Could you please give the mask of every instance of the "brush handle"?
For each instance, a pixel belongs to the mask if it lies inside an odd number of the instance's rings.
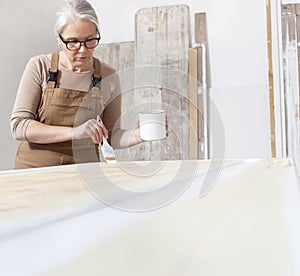
[[[104,135],[102,135],[102,139],[103,143],[105,143],[109,145],[109,144],[107,140]],[[97,115],[97,116],[96,120],[101,123],[103,123],[101,119],[100,115]]]
[[[107,140],[103,135],[102,137],[103,143],[105,143],[109,145],[108,141]]]

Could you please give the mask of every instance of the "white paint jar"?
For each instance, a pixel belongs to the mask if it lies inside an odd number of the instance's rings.
[[[162,110],[159,109],[155,110],[150,110],[140,111],[139,114],[140,135],[140,139],[147,141],[150,141],[164,139],[166,138],[166,110]]]

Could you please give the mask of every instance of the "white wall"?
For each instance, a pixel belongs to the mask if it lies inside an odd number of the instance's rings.
[[[46,1],[32,0],[20,1],[14,0],[10,1],[0,0],[0,10],[1,14],[0,19],[1,33],[0,54],[1,52],[0,79],[0,91],[1,95],[0,108],[1,115],[0,118],[0,170],[12,168],[16,150],[18,143],[14,141],[10,133],[9,121],[21,75],[29,58],[34,55],[58,50],[57,49],[57,43],[53,34],[53,28],[55,13],[58,6],[59,0]]]
[[[270,157],[270,143],[268,89],[268,68],[267,51],[265,1],[259,0],[250,0],[246,1],[236,0],[191,0],[182,2],[168,0],[163,2],[163,5],[175,4],[186,4],[190,6],[192,30],[194,25],[194,12],[207,12],[212,87],[211,94],[222,116],[226,134],[226,158],[249,158]],[[0,169],[10,169],[13,165],[13,161],[17,144],[10,135],[9,126],[9,119],[13,105],[19,80],[28,58],[39,53],[46,53],[57,50],[57,45],[53,35],[53,28],[55,13],[58,6],[59,0],[48,1],[28,0],[24,2],[0,0],[1,12],[0,18],[2,42],[0,46],[1,51],[0,84],[2,100],[0,104],[1,111],[0,124],[1,133],[0,138]],[[103,38],[102,42],[112,42],[134,40],[134,16],[137,10],[143,7],[162,5],[162,1],[156,0],[130,0],[120,1],[114,0],[104,1],[91,0],[99,16]]]

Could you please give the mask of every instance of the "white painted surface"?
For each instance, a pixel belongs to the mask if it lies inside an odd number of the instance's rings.
[[[53,179],[63,179],[53,183],[43,177],[35,189],[30,189],[30,178],[38,179],[44,173],[41,170],[28,170],[22,177],[29,186],[24,189],[17,172],[13,172],[17,181],[8,188],[0,186],[2,196],[11,197],[7,210],[0,211],[0,274],[8,276],[59,275],[104,275],[113,276],[118,275],[131,276],[150,275],[165,276],[200,275],[213,276],[217,275],[232,276],[249,275],[298,276],[300,272],[300,223],[300,200],[299,180],[292,165],[286,159],[280,160],[227,160],[218,180],[207,195],[200,199],[199,192],[208,168],[209,162],[198,162],[199,167],[191,184],[179,198],[166,206],[149,212],[127,212],[108,207],[95,200],[81,185],[71,166],[54,168],[50,171],[46,169],[44,174],[52,174]],[[157,180],[162,179],[165,185],[176,170],[178,164],[168,162],[164,168],[156,173]],[[101,167],[110,177],[125,180],[131,176],[113,166]],[[155,185],[151,178],[142,178],[126,188],[132,188],[150,182]],[[10,174],[1,174],[0,179],[8,181],[15,177]],[[18,196],[22,198],[27,205],[22,208]],[[40,196],[33,196],[38,192]]]
[[[211,94],[222,116],[226,130],[226,158],[235,158],[270,157],[268,85],[266,17],[265,1],[259,0],[242,1],[238,0],[213,0],[207,1],[187,0],[183,3],[189,5],[193,30],[194,22],[193,17],[195,12],[207,12],[207,19],[210,63],[212,84]],[[27,60],[32,56],[41,53],[45,53],[57,50],[57,44],[53,35],[54,16],[59,2],[58,0],[48,1],[28,0],[22,9],[19,9],[20,2],[16,1],[1,1],[1,15],[0,20],[1,26],[5,26],[2,32],[3,42],[0,46],[2,57],[0,71],[0,88],[2,100],[0,104],[1,115],[0,120],[0,170],[12,168],[17,144],[10,135],[9,120],[19,81]],[[138,9],[163,4],[158,0],[151,0],[101,1],[91,0],[99,15],[101,28],[104,42],[113,42],[134,40],[134,16]],[[182,4],[181,1],[164,1],[163,5],[176,4]]]

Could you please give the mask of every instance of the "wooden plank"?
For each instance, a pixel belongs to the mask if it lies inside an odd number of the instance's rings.
[[[270,136],[271,148],[272,158],[276,157],[276,136],[275,119],[274,100],[275,102],[274,91],[274,85],[273,72],[272,43],[272,34],[271,13],[271,9],[270,2],[271,1],[267,0],[266,6],[267,18],[267,27],[268,59],[268,69],[269,91],[269,96],[270,118]]]
[[[131,110],[133,105],[132,98],[133,96],[132,91],[127,91],[129,87],[134,87],[134,78],[126,78],[127,75],[132,75],[127,73],[130,69],[133,70],[134,64],[134,41],[129,41],[127,42],[110,43],[104,44],[100,44],[96,49],[94,53],[95,57],[99,58],[103,62],[108,64],[115,69],[119,76],[120,80],[121,89],[122,95],[122,116],[121,124],[123,128],[127,129],[131,127],[130,123],[132,118],[122,117],[128,114],[128,110]]]
[[[167,110],[169,130],[169,135],[166,140],[149,142],[139,145],[139,155],[143,152],[143,156],[135,156],[141,160],[161,160],[188,159],[188,93],[188,53],[190,41],[189,33],[190,27],[189,8],[185,5],[175,5],[171,6],[167,6],[147,8],[139,10],[136,15],[136,37],[135,41],[136,59],[135,63],[137,68],[148,68],[147,72],[148,86],[135,90],[135,105],[145,106],[148,102],[150,107],[161,107]]]
[[[122,42],[110,43],[100,44],[95,50],[94,55],[102,61],[112,66],[117,72],[128,69],[134,67],[134,41],[125,41],[127,42]]]
[[[195,43],[206,43],[207,41],[207,28],[206,17],[206,13],[204,12],[200,12],[195,14],[195,26],[197,26],[197,30],[195,33]]]
[[[211,81],[210,66],[209,53],[208,32],[207,21],[207,17],[205,12],[198,12],[200,13],[195,13],[195,40],[196,46],[199,46],[203,44],[206,46],[206,61],[207,59],[206,66],[206,83],[208,88],[211,88]],[[201,77],[203,74],[202,58],[199,58],[198,75],[198,80],[201,80]],[[198,56],[201,57],[201,55]]]
[[[282,14],[295,14],[295,5],[293,4],[286,4],[282,5]]]
[[[300,174],[300,91],[297,96],[296,103],[295,112],[296,126],[297,130],[295,130],[296,134],[296,146],[297,144],[295,161],[299,176]],[[298,3],[299,4],[295,4],[296,22],[297,39],[298,59],[298,82],[300,79],[300,69],[299,71],[300,65],[300,4]]]
[[[283,65],[284,87],[284,101],[286,125],[287,145],[287,156],[296,160],[299,158],[299,123],[297,119],[297,106],[299,103],[299,64],[297,32],[296,7],[295,5],[282,5],[282,35],[283,57]]]
[[[198,111],[197,107],[198,99],[197,101],[198,95],[198,88],[197,73],[198,75],[197,68],[198,64],[197,53],[197,49],[190,48],[189,51],[189,129],[189,146],[190,144],[189,151],[189,159],[198,159]]]
[[[94,55],[98,58],[103,62],[108,64],[115,69],[119,76],[122,96],[121,125],[122,129],[131,129],[135,127],[137,119],[137,114],[136,114],[133,100],[134,75],[134,41],[127,41],[123,42],[100,44],[95,50]],[[132,149],[123,149],[121,150],[116,150],[116,156],[119,161],[128,161],[132,160]]]
[[[208,105],[209,89],[211,85],[209,70],[209,62],[208,45],[207,30],[206,13],[201,12],[195,14],[195,41],[197,49],[198,62],[197,75],[198,82],[201,83],[201,92],[198,96],[198,112],[199,110],[198,119],[198,139],[199,143],[198,150],[198,157],[201,159],[205,159],[209,158],[209,132],[208,128],[209,122],[209,117],[208,113],[209,107]]]
[[[300,122],[299,113],[300,95],[299,91],[300,73],[300,49],[299,45],[300,35],[300,21],[299,17],[300,11],[300,4],[286,4],[281,6],[282,44],[282,54],[283,58],[282,62],[283,66],[284,88],[282,100],[282,105],[284,108],[286,142],[287,146],[286,151],[286,156],[293,159],[297,169],[300,173]]]
[[[299,71],[300,65],[300,4],[295,4],[296,23],[297,40],[298,56],[298,80],[300,80],[300,69]],[[298,102],[296,105],[296,120],[300,121],[300,101],[298,97]],[[298,135],[299,143],[298,143],[300,146],[300,129],[298,126]],[[299,93],[299,98],[300,96],[300,91]],[[300,160],[300,155],[299,158]]]

